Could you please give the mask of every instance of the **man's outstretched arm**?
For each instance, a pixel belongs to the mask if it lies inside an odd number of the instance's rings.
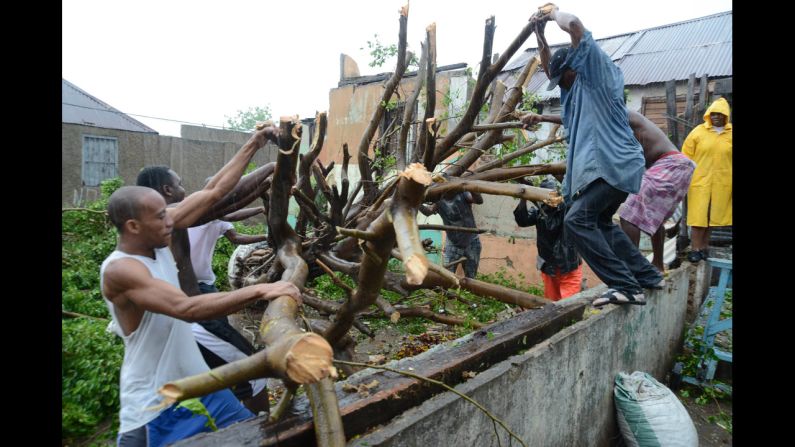
[[[562,30],[568,33],[571,39],[572,47],[576,48],[585,32],[584,24],[574,15],[570,13],[560,12],[554,3],[548,3],[539,8],[537,27],[537,30],[541,21],[554,20]]]
[[[551,115],[537,114],[532,112],[528,112],[527,114],[523,115],[520,119],[523,124],[523,128],[527,129],[528,128],[534,125],[542,122],[546,122],[559,124],[563,125],[561,115]]]
[[[127,258],[114,261],[107,266],[104,274],[103,289],[104,295],[115,304],[120,305],[131,303],[142,310],[163,314],[189,322],[218,318],[240,310],[247,304],[260,299],[270,300],[282,296],[290,296],[300,302],[301,296],[299,289],[290,282],[280,281],[269,284],[259,284],[242,288],[231,292],[212,293],[188,297],[183,291],[167,282],[153,277],[147,268],[136,259]]]
[[[268,140],[276,142],[278,138],[278,128],[270,126],[256,132],[252,136],[223,168],[216,173],[203,189],[188,196],[175,207],[168,209],[174,220],[174,229],[187,228],[206,212],[209,207],[231,191],[240,179],[245,168],[257,150],[264,146]]]

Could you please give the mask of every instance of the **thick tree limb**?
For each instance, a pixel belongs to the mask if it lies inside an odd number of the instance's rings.
[[[553,190],[525,185],[500,183],[475,180],[461,179],[463,180],[452,180],[442,183],[438,183],[427,190],[425,201],[435,201],[444,193],[453,191],[457,192],[464,191],[477,192],[485,194],[510,196],[527,200],[542,201],[552,206],[556,206],[562,201],[562,197],[555,191]]]
[[[318,298],[305,292],[302,296],[303,304],[307,305],[321,312],[331,315],[336,314],[340,306],[340,304]],[[354,327],[361,332],[369,337],[374,337],[374,333],[357,319],[353,323]]]
[[[350,210],[354,200],[358,194],[362,187],[362,182],[358,182],[356,187],[353,192],[349,197],[346,205],[344,209],[342,214],[346,222],[349,218]]]
[[[443,281],[451,287],[459,287],[459,280],[457,276],[453,273],[446,269],[434,263],[428,262],[428,270],[434,273],[443,279]],[[405,262],[404,258],[400,252],[396,250],[392,250],[391,255],[396,258],[400,260]],[[407,281],[412,286],[418,284],[411,283]],[[426,283],[420,283],[424,285]]]
[[[385,85],[383,94],[380,102],[361,139],[357,150],[361,177],[360,183],[363,185],[364,193],[363,201],[365,205],[371,203],[375,198],[376,190],[376,186],[372,179],[372,175],[369,168],[369,162],[367,156],[372,139],[382,119],[385,110],[385,106],[390,100],[402,77],[405,72],[407,65],[406,55],[407,39],[408,4],[400,9],[400,27],[398,44],[397,61],[396,69],[392,76]]]
[[[423,154],[423,163],[429,171],[433,171],[433,157],[435,149],[436,135],[438,128],[434,120],[436,92],[436,24],[433,23],[426,28],[426,44],[428,51],[428,55],[426,63],[425,80],[426,103],[424,116],[419,127],[419,135],[417,148],[417,152]]]
[[[396,232],[399,233],[400,243],[411,262],[406,264],[407,270],[413,272],[413,280],[422,275],[424,252],[415,253],[412,238],[419,239],[416,223],[410,228],[413,221],[410,216],[412,208],[416,217],[416,210],[422,199],[422,193],[430,180],[430,174],[416,163],[401,173],[392,199],[384,202],[384,207],[389,212],[383,212],[367,227],[367,231],[379,236],[376,241],[367,241],[361,244],[363,255],[359,268],[358,285],[352,297],[344,303],[337,315],[337,319],[323,335],[334,346],[349,330],[356,314],[375,302],[384,280],[389,255],[396,242]]]
[[[487,296],[506,303],[519,306],[523,308],[537,308],[552,302],[548,299],[510,288],[488,283],[474,279],[457,277],[453,275],[457,280],[460,287],[473,293],[480,296]],[[417,286],[409,284],[404,280],[400,285],[407,290],[416,290],[422,288],[430,288],[439,287],[447,289],[457,287],[455,281],[450,278],[451,273],[445,270],[448,274],[441,275],[435,271],[434,264],[431,264],[431,269],[422,284]]]
[[[556,135],[559,125],[555,124],[551,129],[547,139],[539,142],[534,142],[516,151],[501,158],[477,167],[473,172],[478,173],[502,166],[511,161],[526,154],[531,153],[538,149],[549,145],[555,143],[563,141],[563,137],[557,137]]]
[[[540,175],[564,175],[566,171],[566,166],[565,161],[557,163],[549,164],[539,164],[518,166],[506,168],[494,168],[462,177],[467,180],[499,181],[503,181],[515,179],[527,176]]]
[[[378,235],[370,232],[356,229],[351,229],[340,227],[336,227],[339,234],[347,237],[351,237],[363,240],[372,241],[377,240]]]
[[[322,377],[317,373],[328,366],[318,368],[316,364],[324,364],[333,353],[328,343],[315,333],[298,333],[286,337],[279,343],[244,359],[223,365],[208,372],[167,383],[157,391],[165,397],[163,404],[167,406],[191,398],[203,396],[241,382],[263,377],[277,377],[289,380],[298,384],[306,384],[318,381]]]
[[[471,127],[484,102],[484,95],[488,86],[518,49],[527,39],[535,29],[535,20],[531,18],[527,24],[494,64],[490,64],[492,52],[495,25],[493,16],[486,20],[484,36],[484,48],[477,82],[470,100],[470,104],[461,120],[455,128],[447,134],[447,136],[438,143],[436,148],[435,165],[445,159],[439,156],[446,153]]]
[[[325,112],[323,113],[317,112],[315,119],[316,124],[310,148],[306,154],[300,157],[300,161],[298,169],[298,179],[294,189],[303,193],[310,203],[314,204],[315,195],[309,178],[311,168],[322,149],[327,125],[327,117]],[[302,209],[297,218],[296,231],[300,234],[305,234],[306,222]]]
[[[248,174],[242,177],[236,186],[220,200],[213,205],[204,215],[195,222],[192,226],[198,226],[216,219],[219,219],[226,215],[239,210],[252,202],[263,194],[270,186],[270,182],[266,182],[266,179],[273,174],[276,164],[272,162],[260,167]]]
[[[552,303],[551,300],[513,289],[469,278],[460,278],[461,287],[479,296],[488,296],[503,302],[525,308],[534,308],[543,306]]]
[[[396,309],[399,315],[403,317],[422,317],[433,321],[450,325],[454,325],[463,326],[469,324],[476,329],[484,326],[484,324],[474,321],[468,321],[464,319],[431,311],[428,307],[422,306],[415,306],[411,307],[407,306],[397,306]]]
[[[277,248],[278,261],[284,268],[282,279],[291,282],[302,290],[309,272],[306,263],[301,256],[301,241],[287,222],[289,199],[289,192],[295,182],[295,172],[298,153],[297,146],[300,136],[300,126],[297,118],[283,117],[280,121],[281,133],[279,140],[280,151],[277,160],[268,218],[269,231]],[[335,394],[328,389],[333,390],[333,384],[328,376],[336,377],[336,372],[330,364],[330,358],[322,355],[314,355],[304,358],[298,357],[293,360],[307,370],[305,374],[311,377],[306,388],[312,404],[317,444],[323,446],[343,446],[346,442]],[[273,299],[263,314],[260,331],[261,338],[268,347],[276,347],[303,332],[295,322],[298,311],[298,303],[288,295]],[[327,346],[325,353],[332,355],[331,347]]]
[[[396,192],[390,211],[399,250],[403,258],[407,279],[410,284],[420,284],[427,273],[428,263],[416,223],[417,208],[421,200],[416,197],[422,197],[425,187],[431,183],[431,175],[420,163],[414,163],[404,171],[400,173],[401,179],[400,186]]]
[[[519,121],[514,121],[512,122],[494,123],[475,125],[472,126],[470,130],[473,132],[480,132],[490,130],[502,130],[518,128],[522,128],[523,123]]]
[[[396,323],[400,319],[401,315],[386,299],[381,296],[376,298],[375,305],[389,318],[392,323]]]
[[[494,123],[505,120],[511,117],[516,106],[522,98],[523,90],[523,86],[528,78],[538,69],[540,62],[539,58],[532,58],[525,66],[517,78],[514,85],[508,93],[497,114],[490,122]],[[445,171],[451,175],[456,176],[460,175],[474,163],[481,155],[498,141],[502,134],[502,130],[491,130],[484,134],[475,145],[475,147],[471,149],[459,159],[456,165],[450,167]]]
[[[347,143],[343,143],[343,162],[341,172],[341,186],[340,201],[341,207],[339,211],[344,220],[346,211],[344,208],[347,203],[348,199],[349,185],[348,171],[349,161],[351,157],[349,153],[348,147]]]
[[[399,135],[398,146],[396,157],[396,170],[403,171],[407,165],[407,159],[406,154],[408,143],[408,136],[414,117],[417,102],[424,85],[427,67],[427,45],[421,44],[422,48],[417,77],[414,90],[405,103],[404,112]]]
[[[492,89],[488,115],[485,120],[485,123],[493,123],[499,119],[499,113],[503,106],[505,94],[507,88],[503,82],[499,80],[495,80]],[[499,141],[502,134],[501,132],[489,132],[476,138],[477,133],[473,132],[466,135],[472,135],[473,143],[468,147],[469,151],[476,150],[482,154]],[[467,148],[467,146],[457,145],[453,145],[444,154],[437,154],[440,161],[448,158],[460,149]],[[454,164],[463,166],[460,159]]]

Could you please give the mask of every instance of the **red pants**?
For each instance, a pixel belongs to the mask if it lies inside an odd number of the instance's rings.
[[[546,298],[556,301],[573,295],[581,291],[582,271],[581,263],[577,268],[569,272],[561,274],[558,267],[556,275],[548,275],[542,271],[541,274],[544,284],[544,293]]]

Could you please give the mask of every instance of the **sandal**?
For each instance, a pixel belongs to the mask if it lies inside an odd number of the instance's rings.
[[[636,293],[627,293],[613,289],[608,289],[603,295],[592,302],[592,307],[599,308],[607,304],[613,304],[620,305],[624,304],[645,305],[646,303],[645,297],[642,292]]]

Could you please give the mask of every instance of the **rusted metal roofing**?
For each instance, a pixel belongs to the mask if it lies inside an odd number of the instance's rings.
[[[698,77],[706,74],[710,77],[723,77],[732,76],[732,10],[703,17],[596,40],[599,45],[615,62],[623,72],[626,86],[665,82],[669,80],[686,80],[692,72]],[[557,98],[561,95],[557,87],[551,91],[546,91],[547,79],[542,70],[533,76],[526,91],[536,92],[542,99]],[[498,78],[505,82],[515,75],[513,72],[520,70],[530,58],[536,55],[538,48],[529,48],[509,63]],[[551,45],[552,52],[561,47],[567,44]]]
[[[67,80],[62,79],[62,122],[104,128],[149,133],[158,133],[157,131],[123,113],[84,91]]]

